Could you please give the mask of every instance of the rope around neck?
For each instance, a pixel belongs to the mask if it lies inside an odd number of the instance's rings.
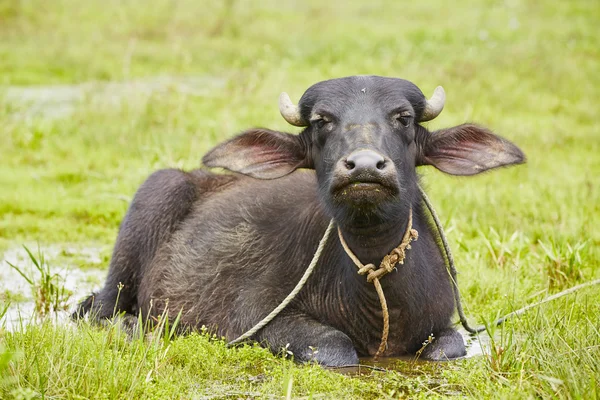
[[[412,228],[412,206],[409,211],[409,216],[406,230],[400,245],[395,248],[387,255],[381,261],[379,269],[375,270],[375,265],[371,263],[363,265],[355,254],[351,250],[347,244],[342,234],[340,227],[338,225],[338,236],[344,250],[349,257],[359,269],[358,273],[361,275],[367,274],[367,281],[373,283],[379,298],[382,309],[383,317],[383,328],[381,341],[378,349],[374,357],[375,360],[386,350],[389,333],[389,314],[386,299],[379,279],[394,270],[397,264],[403,264],[406,256],[405,251],[410,249],[410,242],[418,239],[418,234],[416,230]]]

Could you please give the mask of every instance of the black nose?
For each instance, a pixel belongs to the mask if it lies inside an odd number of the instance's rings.
[[[355,173],[372,171],[375,172],[383,170],[386,166],[386,161],[384,157],[375,151],[369,150],[360,150],[352,153],[345,161],[346,169]]]

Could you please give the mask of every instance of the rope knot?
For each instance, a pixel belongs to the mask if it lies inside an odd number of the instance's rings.
[[[363,275],[367,275],[367,282],[374,284],[379,297],[382,308],[384,326],[380,345],[378,350],[375,355],[375,359],[384,352],[387,346],[387,340],[389,332],[389,315],[385,298],[379,279],[383,276],[391,272],[395,269],[397,264],[403,264],[406,256],[406,250],[411,248],[410,242],[418,239],[418,231],[412,228],[412,207],[409,212],[409,217],[406,230],[402,239],[401,243],[388,254],[384,256],[378,269],[375,269],[375,265],[371,263],[364,265],[350,249],[344,239],[340,228],[338,225],[338,235],[343,248],[348,256],[358,268],[358,274]]]
[[[375,268],[375,265],[371,263],[368,264],[363,266],[364,267],[359,268],[358,273],[360,275],[370,274]]]

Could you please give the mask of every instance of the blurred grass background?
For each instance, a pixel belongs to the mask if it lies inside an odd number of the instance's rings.
[[[363,73],[399,77],[414,81],[428,97],[437,84],[445,87],[448,99],[443,113],[428,125],[431,130],[468,121],[479,122],[519,145],[529,157],[526,165],[469,178],[447,177],[436,171],[422,169],[426,187],[445,224],[461,273],[459,280],[471,316],[488,319],[556,291],[600,276],[600,184],[600,134],[597,103],[600,98],[600,2],[594,0],[559,2],[524,0],[399,2],[389,1],[227,1],[155,0],[148,1],[0,0],[0,217],[0,251],[29,242],[58,246],[75,243],[102,247],[104,269],[121,220],[138,185],[154,170],[167,167],[195,168],[209,147],[253,125],[297,133],[280,117],[277,106],[278,93],[286,90],[296,102],[309,85],[325,79]],[[598,289],[591,289],[579,297],[547,307],[517,330],[522,337],[538,332],[509,357],[510,364],[494,364],[491,354],[472,369],[453,368],[460,392],[478,397],[496,394],[517,395],[507,388],[520,385],[523,396],[590,398],[599,394],[599,361],[584,361],[600,357]],[[584,331],[591,328],[591,337],[562,335],[571,329]],[[550,329],[569,315],[561,332]],[[582,347],[586,357],[572,349]]]

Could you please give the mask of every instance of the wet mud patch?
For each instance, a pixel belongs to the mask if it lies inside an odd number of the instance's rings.
[[[49,302],[53,301],[50,297],[56,296],[56,303],[58,310],[50,309],[52,317],[59,321],[66,321],[78,302],[102,285],[107,272],[105,262],[107,250],[104,246],[94,246],[56,245],[40,247],[34,245],[28,248],[38,263],[42,265],[47,274],[41,273],[24,247],[10,248],[3,253],[0,265],[0,303],[8,304],[8,311],[0,323],[5,329],[14,330],[20,326],[39,319],[40,302]],[[19,269],[13,268],[11,264]]]
[[[364,357],[360,359],[360,364],[353,366],[331,368],[335,371],[352,376],[370,375],[374,371],[386,372],[387,371],[395,371],[408,376],[428,374],[437,371],[441,366],[443,369],[445,364],[476,357],[483,356],[489,352],[490,344],[490,337],[484,332],[473,336],[463,329],[459,329],[465,343],[467,350],[467,354],[463,357],[453,359],[444,361],[429,361],[417,359],[415,356],[381,357],[376,360],[371,357]]]

